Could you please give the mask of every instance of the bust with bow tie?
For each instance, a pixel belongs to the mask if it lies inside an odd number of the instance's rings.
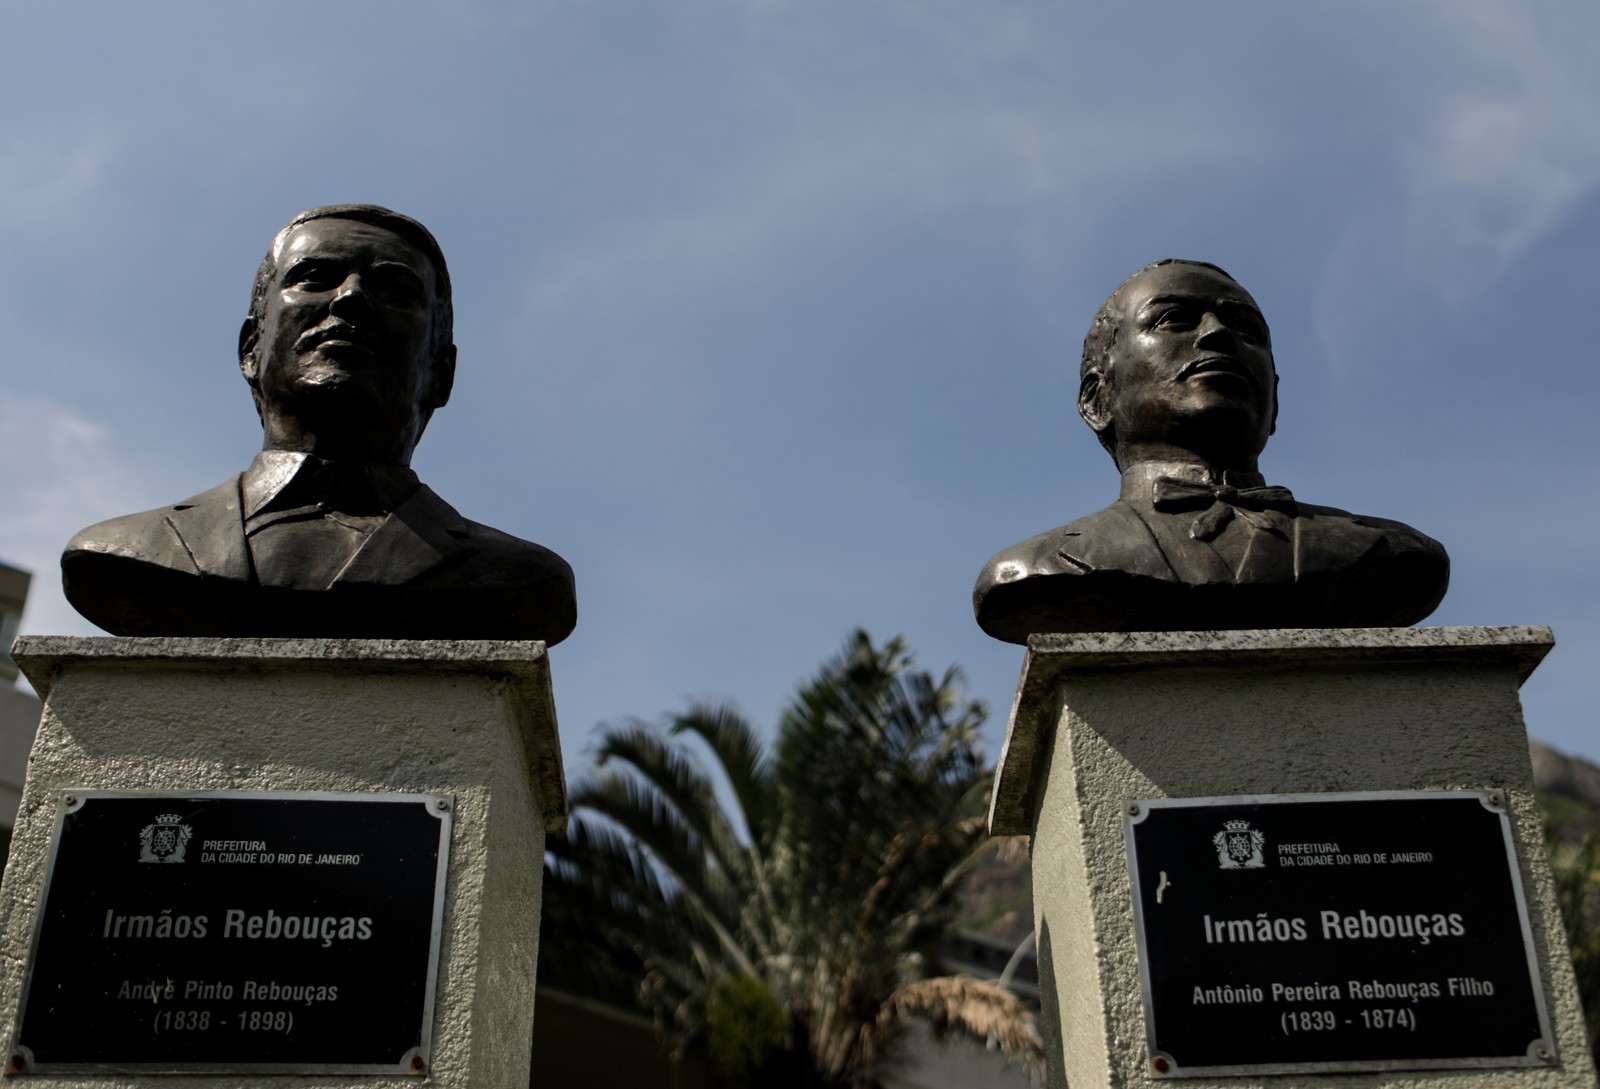
[[[576,619],[574,580],[569,564],[551,550],[466,519],[419,480],[409,467],[412,453],[435,409],[446,405],[456,372],[450,281],[442,251],[425,226],[405,216],[373,205],[334,205],[303,211],[278,233],[260,267],[239,341],[239,362],[263,426],[263,449],[243,473],[180,503],[95,524],[74,536],[61,559],[66,595],[83,616],[117,635],[528,639],[556,643],[572,632]]]
[[[1285,488],[1267,485],[1256,465],[1277,420],[1277,377],[1267,325],[1252,297],[1222,269],[1200,262],[1165,260],[1142,268],[1122,283],[1102,305],[1084,341],[1077,408],[1121,470],[1121,496],[1106,509],[1012,546],[988,561],[973,592],[979,626],[996,638],[1022,644],[1033,633],[1112,631],[1405,626],[1427,617],[1442,599],[1448,580],[1448,558],[1439,543],[1401,523],[1300,502]]]

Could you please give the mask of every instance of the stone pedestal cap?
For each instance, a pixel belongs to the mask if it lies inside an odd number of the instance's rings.
[[[563,831],[566,824],[567,800],[546,645],[540,641],[311,639],[275,638],[97,637],[24,636],[17,639],[13,654],[23,673],[46,702],[58,676],[68,668],[160,670],[177,672],[218,670],[322,672],[379,679],[386,674],[463,674],[500,679],[515,704],[529,759],[530,783],[540,796],[547,831]]]
[[[1060,686],[1075,676],[1153,670],[1248,670],[1258,672],[1309,669],[1335,669],[1345,666],[1412,668],[1434,665],[1510,668],[1523,683],[1555,643],[1550,628],[1542,626],[1506,627],[1376,628],[1050,634],[1031,636],[998,765],[989,818],[991,835],[1029,834],[1037,798],[1041,745],[1050,735],[1060,705],[1053,697]]]

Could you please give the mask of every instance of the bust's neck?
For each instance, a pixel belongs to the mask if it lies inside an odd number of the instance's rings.
[[[1120,495],[1123,500],[1149,497],[1156,481],[1163,478],[1171,478],[1191,483],[1211,486],[1226,485],[1237,487],[1262,487],[1266,481],[1256,469],[1220,469],[1198,458],[1151,458],[1132,463],[1122,470]]]
[[[413,435],[378,434],[347,420],[330,427],[320,426],[304,418],[285,414],[269,413],[263,417],[263,450],[309,455],[330,462],[347,462],[391,466],[404,469],[409,466],[414,443]]]

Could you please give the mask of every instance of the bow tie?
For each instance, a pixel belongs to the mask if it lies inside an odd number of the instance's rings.
[[[1202,510],[1191,526],[1190,537],[1197,540],[1209,541],[1215,538],[1236,515],[1254,528],[1284,536],[1271,519],[1258,512],[1270,509],[1293,513],[1296,504],[1289,490],[1278,486],[1267,486],[1236,488],[1230,485],[1198,484],[1172,477],[1160,477],[1154,482],[1152,496],[1153,507],[1161,511]]]

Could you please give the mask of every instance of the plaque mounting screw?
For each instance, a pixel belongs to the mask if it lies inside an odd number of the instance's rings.
[[[1129,816],[1138,816],[1140,812],[1140,806],[1136,803],[1130,803],[1127,807],[1127,812]]]
[[[25,1059],[23,1055],[19,1053],[13,1053],[9,1058],[6,1069],[6,1073],[11,1074],[16,1074],[24,1072],[25,1068]]]
[[[1165,1074],[1169,1072],[1171,1068],[1170,1062],[1165,1056],[1157,1055],[1152,1058],[1151,1065],[1154,1071],[1158,1074]]]
[[[66,807],[70,808],[76,804],[77,800],[76,796],[71,793],[64,794],[64,802]]]
[[[436,800],[436,807],[441,811],[449,811],[451,807],[451,801],[449,798],[441,797]],[[420,1056],[413,1060],[414,1063],[422,1061]]]
[[[1536,1057],[1547,1062],[1552,1060],[1553,1054],[1550,1048],[1547,1045],[1541,1044],[1536,1047],[1535,1052]]]
[[[410,1070],[414,1073],[420,1074],[426,1072],[427,1064],[423,1056],[419,1055],[414,1055],[411,1059],[409,1065]]]

